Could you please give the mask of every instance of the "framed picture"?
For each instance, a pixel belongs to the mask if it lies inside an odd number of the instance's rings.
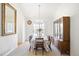
[[[7,3],[2,3],[2,36],[14,34],[16,33],[16,9],[9,4]]]

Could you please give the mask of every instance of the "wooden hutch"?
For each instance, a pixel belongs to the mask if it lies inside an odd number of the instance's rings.
[[[53,28],[54,26],[54,32],[53,30],[54,34],[54,38],[55,36],[57,40],[58,38],[58,49],[60,50],[61,54],[65,54],[70,55],[70,17],[68,16],[64,16],[60,18],[55,21],[54,22],[53,26],[54,24]]]

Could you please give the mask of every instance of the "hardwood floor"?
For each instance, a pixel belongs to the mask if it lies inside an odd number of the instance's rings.
[[[36,51],[29,51],[29,54],[27,55],[34,56],[54,56],[54,52],[52,51],[48,51],[48,52],[40,50]],[[37,54],[34,53],[37,52]],[[43,52],[43,53],[42,54],[42,52]]]
[[[42,55],[42,51],[41,50],[39,51],[37,51],[37,55],[35,55],[35,51],[34,50],[30,51],[29,52],[30,45],[28,41],[26,41],[26,42],[18,47],[9,54],[7,55],[9,56],[60,56],[60,52],[59,51],[53,44],[52,49],[53,50],[46,52],[47,51],[43,51],[45,53]]]

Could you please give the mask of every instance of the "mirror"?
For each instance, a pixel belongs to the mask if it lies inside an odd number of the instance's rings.
[[[6,35],[15,34],[16,32],[16,12],[15,8],[13,8],[10,4],[6,3],[2,3],[2,36]]]

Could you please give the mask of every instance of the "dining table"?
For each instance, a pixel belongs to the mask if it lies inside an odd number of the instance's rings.
[[[30,44],[31,50],[35,50],[34,49],[36,45],[35,46],[36,42],[36,38],[43,38],[44,42],[44,45],[45,51],[49,51],[50,50],[49,46],[50,42],[48,39],[48,37],[44,35],[44,36],[39,37],[35,36],[34,35],[30,42]]]

